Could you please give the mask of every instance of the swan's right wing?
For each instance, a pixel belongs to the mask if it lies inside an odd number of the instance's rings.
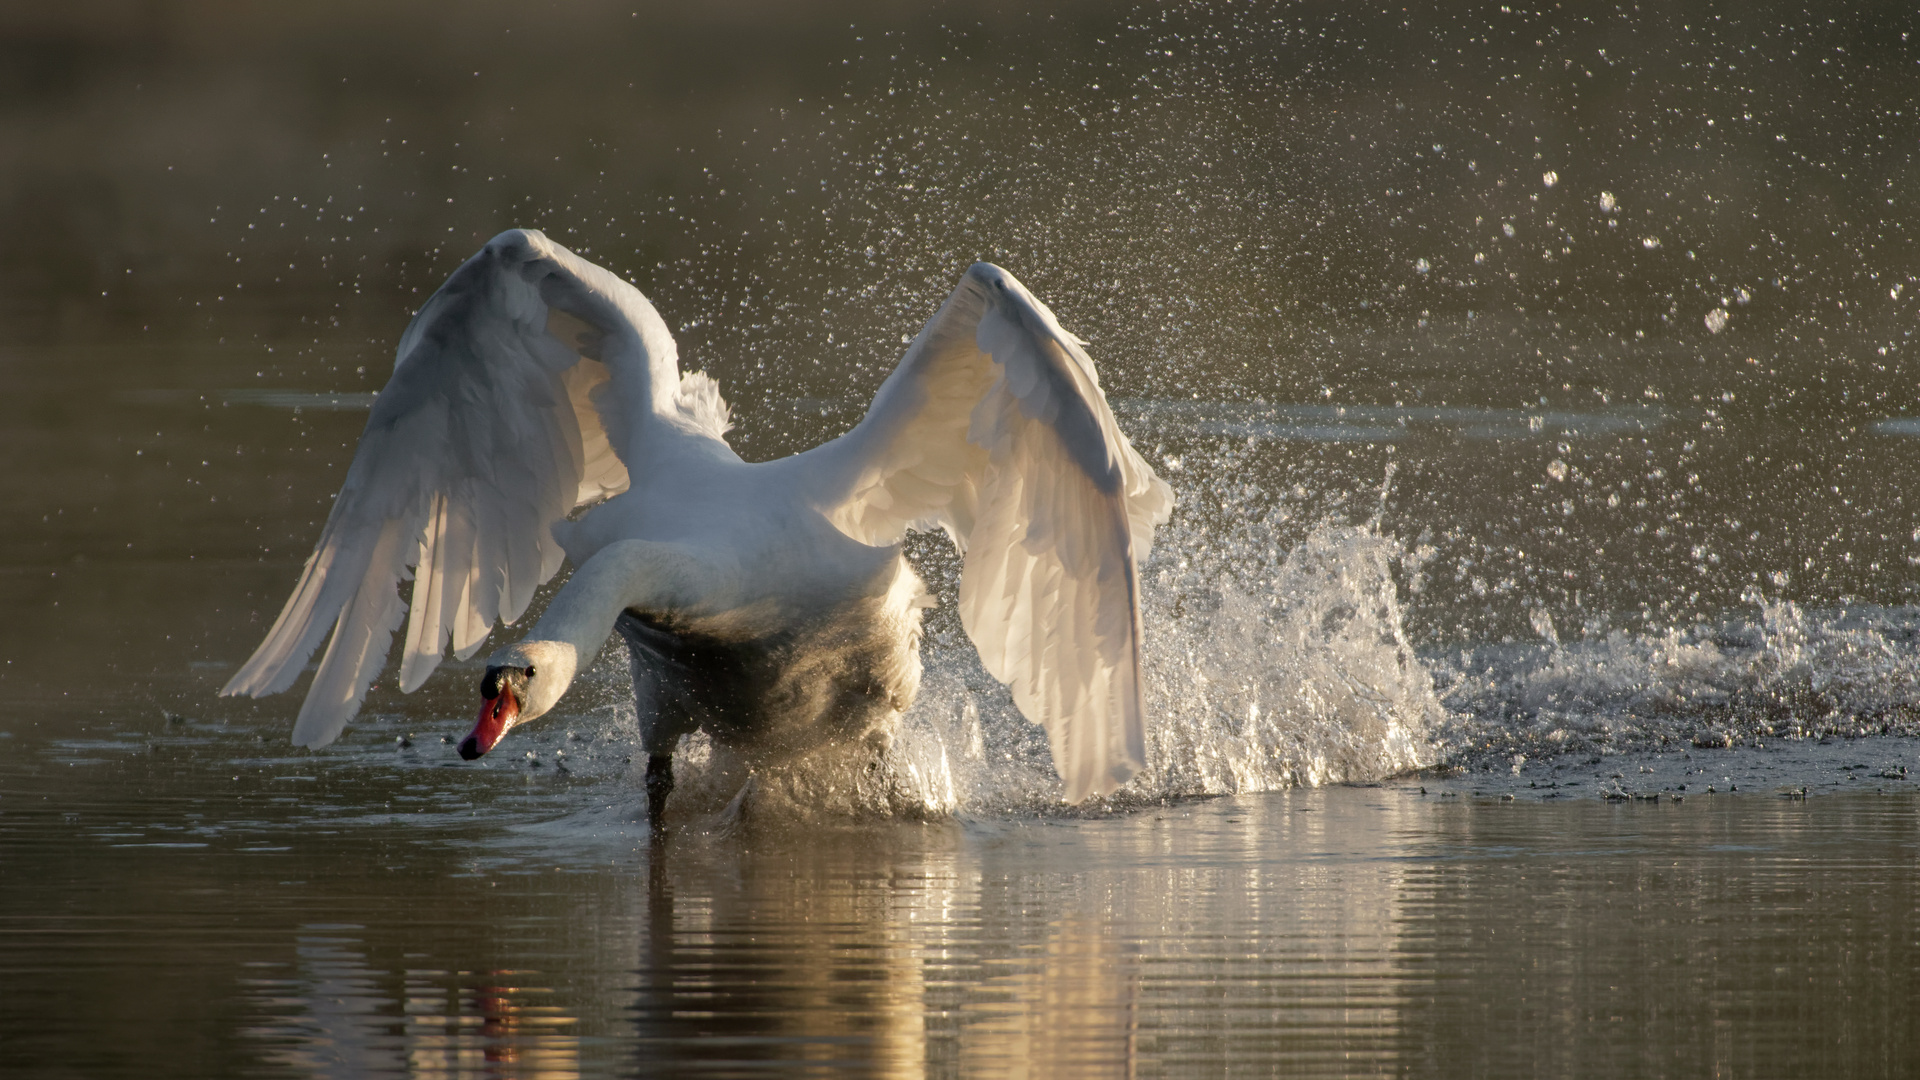
[[[1061,328],[1051,312],[1005,271],[982,262],[971,269],[883,386],[865,419],[847,435],[814,451],[823,485],[819,506],[843,533],[869,544],[896,544],[909,527],[943,527],[966,554],[960,589],[960,615],[989,672],[1009,685],[1023,714],[1045,728],[1070,802],[1110,793],[1145,764],[1137,566],[1172,507],[1172,491],[1135,452],[1115,422],[1081,342]]]
[[[678,379],[674,346],[665,324],[638,290],[535,232],[504,232],[460,268],[423,306],[401,338],[394,374],[380,394],[312,557],[271,631],[221,693],[260,696],[288,688],[329,631],[333,635],[296,721],[294,743],[318,748],[332,742],[359,708],[408,607],[397,590],[402,579],[415,579],[400,685],[412,691],[437,667],[448,644],[463,659],[479,648],[497,619],[511,623],[523,613],[536,587],[557,573],[564,555],[549,529],[576,506],[622,492],[629,485],[620,428],[634,422],[618,391],[636,379],[670,386]]]

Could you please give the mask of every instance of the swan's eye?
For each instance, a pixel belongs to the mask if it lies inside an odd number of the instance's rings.
[[[532,679],[535,675],[535,667],[530,665],[525,670],[525,677],[528,679]]]

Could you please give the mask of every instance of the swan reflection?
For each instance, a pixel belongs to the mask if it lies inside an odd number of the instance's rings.
[[[571,1031],[579,1021],[556,1003],[555,989],[538,984],[546,977],[534,971],[450,971],[404,968],[389,970],[370,962],[362,939],[342,933],[358,926],[311,926],[296,938],[294,970],[290,977],[245,979],[268,1018],[245,1033],[268,1046],[264,1059],[304,1076],[346,1079],[382,1075],[428,1078],[507,1075],[545,1080],[568,1080],[582,1076],[579,1038]]]
[[[859,880],[823,881],[804,871],[675,881],[653,891],[653,935],[642,958],[635,1013],[640,1061],[663,1071],[804,1066],[901,1076],[950,1075],[1038,1076],[1131,1074],[1140,997],[1137,960],[1104,919],[1079,916],[1053,919],[1033,938],[1005,936],[994,928],[1003,906],[979,872],[935,862]]]
[[[616,1076],[783,1071],[920,1076],[1131,1075],[1143,1063],[1285,1062],[1307,1068],[1362,1062],[1385,1069],[1400,1057],[1408,1005],[1429,979],[1422,949],[1409,947],[1403,860],[1379,857],[1429,813],[1398,792],[1375,800],[1301,794],[1142,811],[1112,820],[865,825],[757,824],[723,836],[688,830],[589,874],[501,873],[406,933],[376,938],[349,924],[308,924],[295,933],[292,962],[249,982],[264,1018],[252,1031],[271,1063],[305,1076]]]

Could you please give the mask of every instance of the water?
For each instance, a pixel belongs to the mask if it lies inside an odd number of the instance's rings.
[[[232,16],[157,4],[130,22],[71,11],[0,17],[0,201],[12,256],[0,269],[1,426],[0,621],[0,1048],[13,1071],[49,1075],[878,1072],[1910,1075],[1913,1070],[1920,529],[1908,501],[1920,412],[1913,374],[1912,12],[1894,7],[1406,12],[1233,3],[1137,10],[1065,3],[1023,9],[572,6],[534,18],[514,5]],[[451,663],[414,696],[381,685],[342,744],[315,755],[285,745],[296,700],[212,697],[270,622],[314,539],[409,311],[486,236],[533,225],[639,283],[734,405],[742,454],[770,458],[844,431],[969,260],[1005,264],[1089,342],[1118,417],[1182,501],[1145,571],[1151,767],[1109,805],[1062,811],[1043,742],[979,668],[953,617],[956,564],[937,537],[912,546],[943,605],[929,615],[925,689],[879,775],[775,780],[759,816],[703,819],[663,850],[647,845],[617,655],[590,672],[562,710],[477,767],[455,764],[478,669]],[[681,750],[690,787],[726,776],[697,743]]]
[[[273,756],[191,723],[183,734],[91,767],[119,782],[120,792],[78,798],[58,757],[11,774],[1,853],[38,869],[37,906],[7,904],[7,964],[15,984],[63,991],[10,996],[9,1060],[34,1072],[288,1075],[754,1073],[770,1068],[872,1074],[1375,1074],[1898,1075],[1910,1070],[1915,1050],[1916,801],[1860,781],[1852,793],[1796,800],[1725,794],[1664,801],[1507,803],[1403,782],[1230,797],[1076,820],[1011,814],[917,824],[755,829],[729,837],[689,837],[650,851],[631,769],[445,768],[435,755],[375,747],[325,758]]]

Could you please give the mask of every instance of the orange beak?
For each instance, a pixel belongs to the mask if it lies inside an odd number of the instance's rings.
[[[519,712],[519,704],[511,690],[503,684],[497,696],[483,701],[476,724],[470,734],[459,744],[458,751],[464,760],[475,760],[489,752],[499,740]]]

